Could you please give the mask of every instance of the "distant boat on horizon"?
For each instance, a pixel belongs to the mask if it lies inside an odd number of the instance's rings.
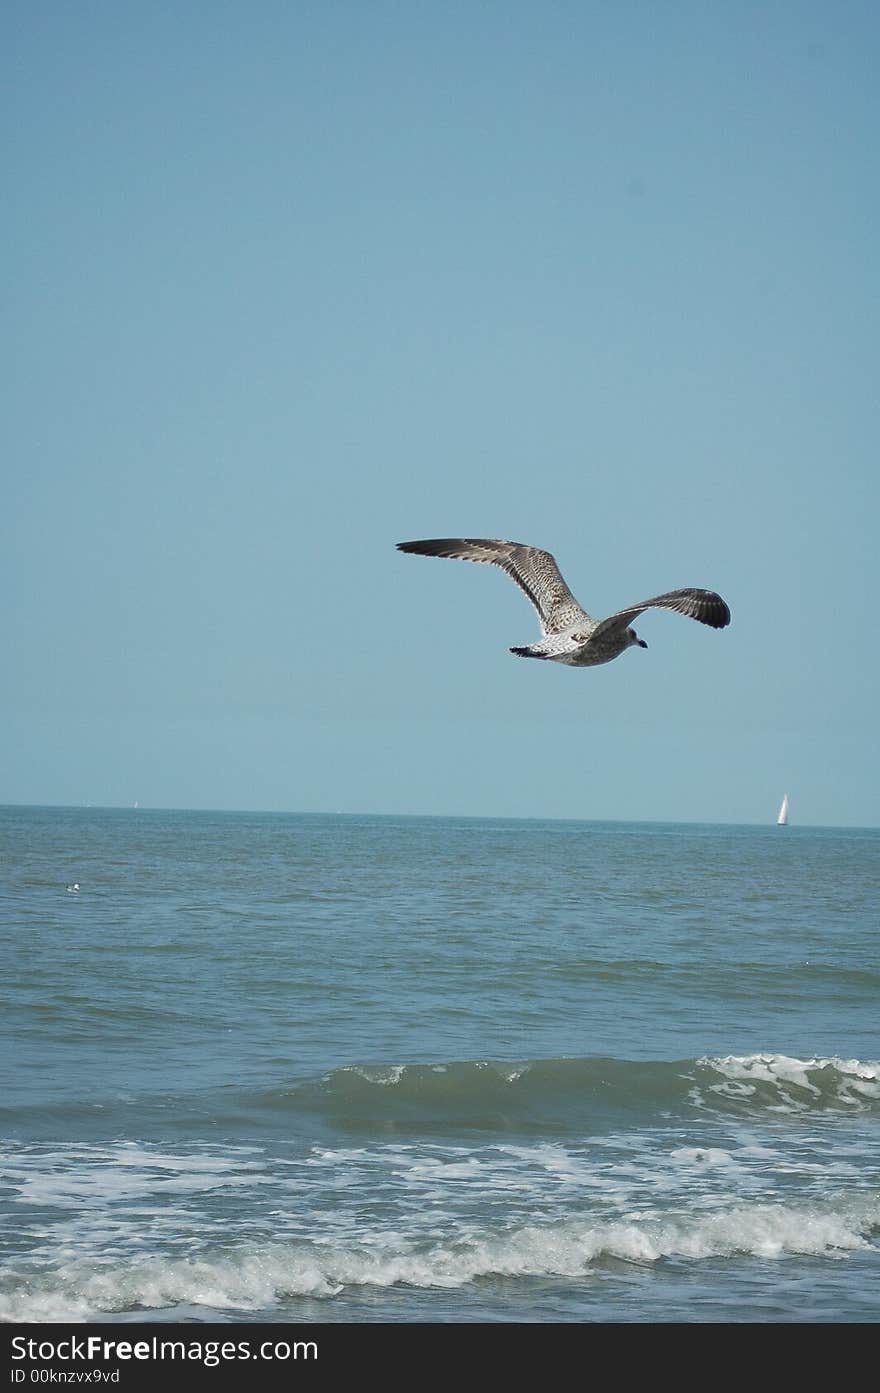
[[[788,824],[789,802],[789,798],[787,792],[783,797],[780,807],[777,819],[777,825],[784,826]]]

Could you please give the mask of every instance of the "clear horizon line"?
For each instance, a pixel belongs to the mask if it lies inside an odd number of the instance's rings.
[[[765,821],[714,821],[692,818],[579,817],[554,815],[397,811],[371,811],[340,809],[229,807],[137,804],[129,803],[81,803],[1,802],[0,809],[41,809],[63,811],[92,811],[181,813],[303,817],[411,818],[415,819],[524,822],[607,823],[626,825],[676,826],[759,827],[778,827],[775,815]],[[789,822],[782,831],[813,830],[852,830],[873,831],[880,830],[876,824]]]

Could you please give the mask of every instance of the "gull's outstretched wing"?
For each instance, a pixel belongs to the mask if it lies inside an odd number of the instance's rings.
[[[722,598],[715,592],[694,588],[685,588],[657,596],[617,612],[602,620],[591,635],[591,639],[599,638],[616,630],[623,630],[646,609],[653,607],[670,609],[716,629],[726,627],[730,622],[730,610]]]
[[[408,553],[468,560],[475,562],[495,564],[508,574],[528,597],[538,614],[544,635],[557,633],[582,620],[593,621],[577,602],[563,579],[553,556],[548,552],[532,546],[504,540],[488,539],[455,539],[448,538],[410,541],[398,544],[398,549]]]

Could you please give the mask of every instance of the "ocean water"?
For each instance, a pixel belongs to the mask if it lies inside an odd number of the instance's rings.
[[[0,808],[0,928],[3,968],[0,1318],[13,1321],[876,1321],[880,1315],[880,831],[857,830],[68,809]]]

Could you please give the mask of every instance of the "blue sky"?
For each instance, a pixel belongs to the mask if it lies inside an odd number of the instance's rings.
[[[6,317],[2,574],[5,668],[0,715],[0,801],[761,822],[789,791],[793,822],[878,825],[876,587],[878,494],[878,9],[870,3],[332,3],[29,3],[4,7]],[[553,550],[577,598],[597,616],[682,584],[719,589],[734,615],[723,634],[656,611],[638,624],[649,645],[595,671],[520,661],[506,651],[538,632],[528,602],[495,570],[397,554],[397,540],[445,535],[509,537]]]

